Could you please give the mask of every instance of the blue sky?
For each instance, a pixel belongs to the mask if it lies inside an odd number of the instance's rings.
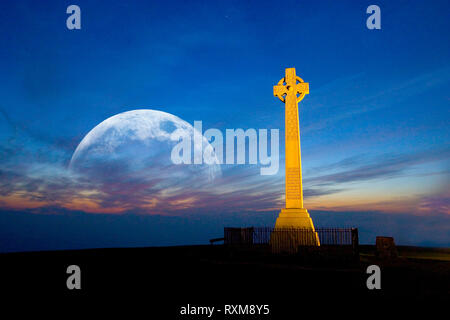
[[[448,1],[380,1],[382,30],[367,30],[366,25],[368,1],[266,1],[79,1],[72,3],[61,1],[5,1],[0,3],[0,207],[5,214],[1,230],[12,230],[26,219],[10,212],[69,215],[70,210],[82,215],[118,213],[102,203],[92,212],[74,204],[73,195],[90,189],[89,185],[74,181],[66,169],[74,150],[85,135],[100,122],[118,113],[140,108],[156,109],[173,114],[192,124],[194,120],[203,120],[203,128],[280,128],[282,162],[284,135],[284,106],[272,93],[272,88],[284,74],[284,68],[295,67],[298,75],[310,84],[310,94],[299,104],[306,207],[313,213],[327,212],[336,226],[350,223],[346,217],[367,212],[368,219],[354,219],[364,230],[390,233],[410,244],[449,246],[449,102],[450,82]],[[170,215],[182,218],[207,216],[208,228],[222,229],[225,220],[209,216],[233,215],[226,224],[252,224],[244,216],[253,215],[255,223],[271,224],[283,202],[284,167],[281,163],[279,174],[264,178],[252,166],[225,166],[215,194],[191,189],[188,180],[176,200],[195,198],[194,206],[180,210],[163,206],[154,211],[132,206],[133,195],[121,194],[129,215]],[[71,3],[81,7],[82,29],[71,31],[66,28],[66,9]],[[42,228],[33,248],[48,248],[51,231]],[[11,243],[23,236],[18,226],[5,241]],[[378,225],[388,216],[397,216],[385,230]],[[406,236],[410,228],[417,228],[414,240]],[[178,241],[185,243],[198,241],[188,235]],[[130,230],[131,220],[123,219],[123,230]],[[141,240],[142,244],[165,244],[160,241]],[[127,232],[122,232],[123,245],[127,244]],[[207,236],[208,232],[197,226],[198,233]],[[30,247],[14,245],[15,250],[25,250]],[[434,235],[428,222],[433,221]],[[77,247],[74,239],[69,247]],[[89,242],[77,246],[89,247]],[[157,219],[147,223],[157,224]]]

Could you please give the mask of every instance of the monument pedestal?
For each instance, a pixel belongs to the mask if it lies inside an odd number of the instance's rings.
[[[285,208],[281,210],[281,211],[276,221],[275,228],[301,228],[310,229],[315,232],[314,226],[309,214],[305,208]]]
[[[280,214],[276,221],[275,227],[272,233],[270,242],[271,244],[272,252],[277,253],[297,253],[300,246],[320,246],[320,243],[318,235],[314,228],[313,222],[305,208],[286,208],[281,210]]]

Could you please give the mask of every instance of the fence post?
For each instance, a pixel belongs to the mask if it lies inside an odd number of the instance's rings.
[[[352,239],[352,245],[353,251],[355,256],[359,257],[359,241],[358,228],[353,228],[351,229]]]

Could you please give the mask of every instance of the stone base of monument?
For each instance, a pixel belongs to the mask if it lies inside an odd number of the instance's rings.
[[[314,226],[311,218],[306,208],[285,208],[280,210],[281,211],[276,221],[275,228],[303,228],[310,229],[314,230]]]
[[[270,239],[271,251],[274,253],[288,253],[290,254],[298,252],[300,246],[320,246],[320,243],[318,235],[314,228],[313,222],[305,208],[286,208],[281,210]]]

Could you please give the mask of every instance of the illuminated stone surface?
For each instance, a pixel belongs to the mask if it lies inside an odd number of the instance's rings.
[[[274,88],[274,96],[278,97],[281,101],[285,103],[285,168],[286,208],[282,209],[276,221],[275,228],[304,228],[310,230],[315,231],[313,223],[307,211],[303,206],[303,193],[302,182],[301,159],[300,138],[299,125],[298,104],[309,92],[309,84],[304,82],[300,77],[296,76],[295,68],[287,68],[285,71],[285,77],[280,80]],[[307,245],[320,245],[317,233]]]

